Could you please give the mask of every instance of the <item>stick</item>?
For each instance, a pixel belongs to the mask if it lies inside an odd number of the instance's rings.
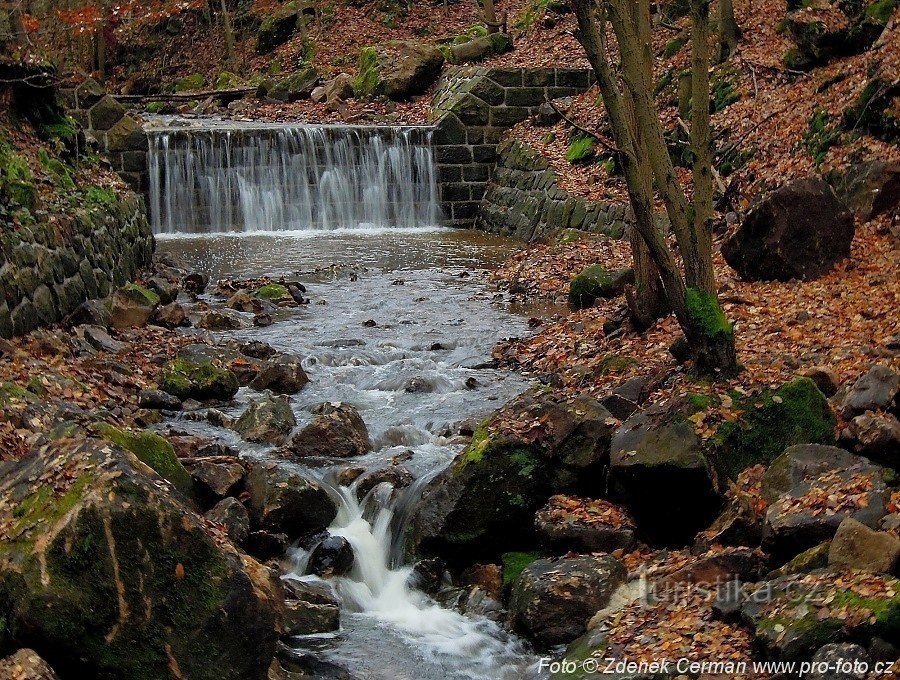
[[[584,128],[579,125],[567,116],[548,98],[545,100],[550,106],[563,120],[566,123],[574,129],[592,138],[614,154],[621,154],[621,151],[598,134]]]

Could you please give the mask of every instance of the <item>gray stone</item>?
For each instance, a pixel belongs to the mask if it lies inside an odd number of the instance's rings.
[[[878,573],[897,574],[900,566],[900,539],[886,532],[874,530],[850,517],[846,517],[840,524],[830,546],[828,561],[832,567],[855,569]]]
[[[254,525],[272,533],[283,533],[293,539],[328,527],[337,513],[337,508],[330,496],[317,481],[294,470],[278,464],[261,462],[253,464],[246,480],[246,488],[250,497],[251,520]]]
[[[277,397],[272,399],[265,399],[253,402],[234,424],[233,428],[247,441],[270,444],[282,444],[296,424],[295,418],[289,403],[285,397]]]
[[[110,95],[106,95],[90,108],[88,113],[89,117],[90,125],[94,130],[105,131],[110,129],[124,116],[126,112],[123,106]]]
[[[249,533],[250,520],[248,512],[241,502],[231,496],[223,499],[205,514],[206,519],[223,526],[230,539],[237,545],[243,544]]]
[[[869,410],[888,409],[897,408],[900,392],[900,375],[889,367],[884,365],[875,365],[855,382],[846,395],[843,402],[843,410],[849,414],[857,414]]]

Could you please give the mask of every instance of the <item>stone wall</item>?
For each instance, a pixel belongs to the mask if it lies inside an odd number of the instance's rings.
[[[447,223],[453,226],[472,226],[498,158],[497,146],[508,129],[533,115],[544,101],[578,94],[589,88],[594,81],[593,72],[587,69],[549,68],[489,68],[477,67],[451,67],[444,74],[435,93],[432,114],[436,124],[433,140],[438,168],[442,205]]]
[[[503,142],[497,149],[499,160],[487,189],[475,222],[476,228],[525,241],[540,241],[548,239],[559,229],[572,228],[619,238],[633,219],[631,206],[619,203],[596,203],[569,194],[558,187],[556,174],[541,154],[517,140],[511,139]]]
[[[133,279],[139,269],[149,263],[153,250],[153,237],[147,221],[142,198],[131,192],[107,203],[96,203],[77,209],[67,223],[38,222],[15,231],[0,230],[0,330],[0,338],[23,334],[39,326],[61,321],[87,299],[105,297],[113,288]]]
[[[68,112],[82,127],[87,138],[95,142],[112,167],[129,185],[134,191],[146,195],[149,188],[149,178],[147,166],[148,136],[137,121],[126,113],[125,108],[98,83],[89,78],[76,88],[60,90],[60,97]]]

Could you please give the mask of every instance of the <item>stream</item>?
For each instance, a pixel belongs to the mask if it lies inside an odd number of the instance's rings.
[[[290,400],[300,428],[312,419],[311,409],[324,402],[344,400],[360,410],[376,450],[346,463],[376,470],[398,456],[418,480],[400,494],[378,486],[359,502],[353,488],[336,486],[336,471],[313,467],[305,471],[322,479],[339,503],[339,512],[329,532],[346,538],[354,549],[355,565],[347,576],[328,580],[342,602],[341,629],[333,634],[293,638],[292,647],[350,670],[350,677],[371,680],[468,678],[490,680],[539,677],[533,669],[536,660],[524,643],[486,618],[466,616],[442,607],[406,582],[413,567],[402,563],[403,517],[427,480],[446,466],[466,443],[456,435],[462,422],[479,420],[528,386],[522,376],[488,367],[491,349],[502,338],[527,333],[526,319],[511,312],[485,286],[485,272],[504,260],[513,245],[478,232],[430,228],[358,228],[327,231],[281,231],[266,233],[226,233],[158,237],[158,250],[174,254],[191,267],[209,272],[211,279],[285,275],[303,282],[312,304],[276,311],[273,325],[221,334],[243,340],[261,340],[280,350],[301,355],[311,382]],[[178,429],[216,437],[239,450],[242,456],[266,457],[266,447],[241,441],[235,433],[200,422],[178,420]],[[303,573],[307,554],[297,547],[287,565],[292,579],[318,580]],[[243,387],[227,414],[240,415],[252,395]]]

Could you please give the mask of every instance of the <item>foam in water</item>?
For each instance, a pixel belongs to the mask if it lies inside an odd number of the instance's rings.
[[[156,234],[295,231],[398,227],[408,229],[439,225],[441,217],[434,162],[428,128],[329,126],[290,126],[173,128],[149,130],[150,144],[149,160],[151,220]]]

